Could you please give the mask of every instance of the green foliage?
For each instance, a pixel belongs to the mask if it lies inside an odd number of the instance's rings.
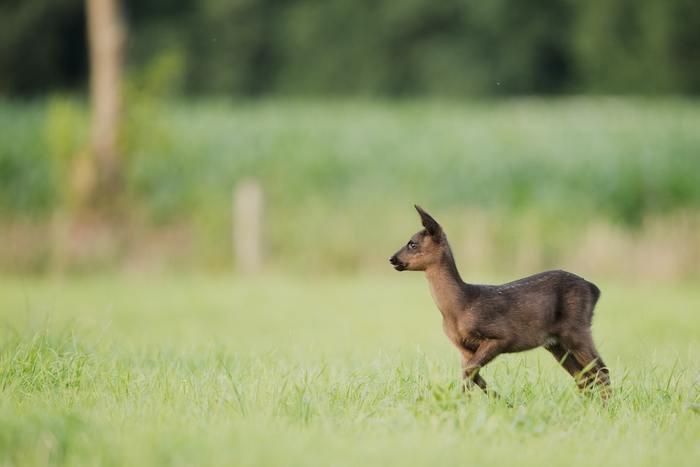
[[[139,200],[144,191],[149,192],[152,203],[147,212],[154,221],[172,219],[186,206],[178,195],[176,185],[181,183],[182,174],[170,173],[146,180],[143,173],[158,174],[174,165],[173,155],[178,138],[169,127],[166,119],[162,118],[168,113],[167,102],[179,89],[182,84],[183,59],[181,54],[174,49],[167,53],[160,55],[141,71],[132,73],[128,78],[125,94],[125,115],[121,139],[121,146],[126,166],[131,166],[127,179],[129,189]]]
[[[434,309],[422,277],[405,274],[399,280],[386,277],[306,280],[266,276],[253,281],[230,277],[175,277],[148,280],[91,278],[54,283],[32,280],[4,280],[0,285],[0,463],[11,465],[319,465],[456,465],[468,459],[475,464],[565,465],[693,466],[700,454],[698,443],[698,346],[700,294],[693,285],[644,287],[606,284],[595,318],[594,335],[611,369],[614,394],[606,407],[594,398],[579,395],[572,380],[544,350],[499,357],[482,374],[514,407],[476,392],[466,397],[459,388],[459,356],[441,332],[439,313]]]
[[[252,105],[243,103],[232,107],[189,105],[168,107],[166,131],[171,142],[161,156],[146,154],[133,160],[137,197],[150,205],[153,194],[165,189],[174,204],[224,210],[236,180],[251,176],[261,178],[273,209],[292,212],[309,202],[335,206],[362,206],[379,201],[387,206],[405,205],[407,197],[443,207],[472,207],[513,212],[525,209],[550,211],[566,218],[585,218],[602,214],[633,225],[647,215],[700,206],[698,135],[694,130],[700,117],[691,104],[667,102],[573,100],[556,102],[531,101],[454,104],[437,103],[409,103],[398,106],[364,103],[299,103],[278,101]]]
[[[429,0],[236,0],[122,0],[129,29],[128,55],[130,69],[146,68],[157,56],[176,50],[183,57],[185,89],[188,93],[243,95],[279,94],[292,95],[436,95],[440,96],[591,93],[618,94],[696,94],[700,92],[700,8],[696,0],[597,0],[579,3],[569,0],[499,0],[481,1],[447,0],[436,2]],[[81,0],[14,0],[0,7],[0,94],[39,93],[54,89],[74,88],[86,82],[85,13]]]
[[[52,178],[52,169],[50,161],[46,156],[46,141],[42,136],[46,112],[45,106],[37,103],[12,103],[0,101],[0,214],[5,218],[20,214],[45,214],[52,205],[55,194]]]
[[[683,67],[675,66],[672,50],[674,29],[676,25],[673,2],[658,2],[652,1],[642,2],[626,0],[611,2],[601,0],[590,2],[592,6],[584,10],[584,14],[577,25],[581,30],[576,36],[582,82],[581,88],[593,91],[621,94],[671,92],[683,89],[678,80],[686,71]]]
[[[86,157],[89,146],[89,120],[85,108],[73,99],[66,97],[55,97],[49,100],[46,119],[46,133],[45,137],[47,154],[52,170],[51,185],[56,187],[54,204],[63,205],[74,203],[72,184],[76,162],[79,157]]]
[[[682,76],[698,76],[699,69],[687,67],[687,46],[675,37],[698,27],[697,18],[679,12],[691,9],[681,1],[636,3],[625,0],[575,3],[567,0],[539,0],[526,3],[510,0],[482,2],[413,0],[400,2],[334,0],[319,2],[308,0],[277,2],[254,0],[233,3],[214,0],[200,3],[201,23],[196,27],[191,48],[190,86],[193,91],[215,91],[246,95],[268,93],[313,95],[322,94],[436,95],[531,94],[565,93],[575,91],[638,93],[698,92],[683,83]]]
[[[73,89],[84,82],[87,68],[87,56],[84,0],[4,0],[0,6],[0,95],[27,95]]]

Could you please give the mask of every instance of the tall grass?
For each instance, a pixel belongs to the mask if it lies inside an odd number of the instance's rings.
[[[154,281],[98,279],[53,283],[7,279],[0,288],[0,460],[3,465],[224,465],[429,465],[468,462],[529,465],[556,464],[575,465],[694,465],[698,455],[698,334],[700,327],[695,311],[700,301],[695,288],[674,286],[650,288],[606,284],[594,326],[595,337],[612,370],[614,394],[608,405],[578,394],[572,380],[545,351],[500,357],[483,374],[513,405],[475,393],[466,396],[459,390],[459,358],[440,330],[439,314],[434,310],[420,277],[374,278],[360,280],[326,279],[313,282],[271,277],[253,281],[204,278],[183,278]]]

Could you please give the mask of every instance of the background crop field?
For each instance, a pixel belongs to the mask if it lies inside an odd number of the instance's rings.
[[[184,214],[193,215],[192,208],[216,210],[227,207],[232,188],[239,179],[255,176],[263,182],[276,211],[286,211],[324,195],[324,202],[356,205],[381,196],[384,203],[400,201],[404,192],[437,205],[516,211],[526,209],[548,210],[569,217],[572,204],[587,218],[598,215],[634,225],[648,215],[675,209],[700,207],[700,189],[697,185],[700,110],[694,100],[614,98],[527,99],[454,101],[427,99],[399,101],[331,99],[321,100],[270,99],[259,101],[205,100],[176,102],[136,94],[127,111],[123,145],[130,150],[127,176],[132,200],[155,221],[166,222]],[[40,214],[61,201],[63,167],[85,147],[87,107],[77,99],[56,98],[32,103],[0,100],[0,143],[2,215]]]
[[[700,292],[695,284],[637,284],[598,282],[604,292],[594,320],[594,335],[612,371],[614,394],[608,406],[578,394],[571,379],[544,350],[500,357],[482,373],[515,406],[474,393],[467,397],[458,390],[459,366],[457,354],[442,334],[439,318],[420,274],[302,279],[269,275],[254,279],[232,277],[88,278],[59,281],[5,277],[0,283],[0,465],[359,465],[573,465],[696,465],[700,454],[700,348]]]
[[[441,100],[380,101],[271,99],[260,101],[169,101],[137,93],[127,110],[122,144],[128,151],[126,178],[128,241],[111,266],[215,270],[230,269],[235,258],[231,250],[231,197],[237,182],[252,177],[259,180],[265,195],[264,242],[266,265],[279,271],[363,271],[383,268],[378,260],[418,226],[411,204],[420,203],[445,223],[456,251],[481,269],[511,274],[567,265],[586,272],[670,279],[696,277],[700,274],[700,131],[700,108],[691,100],[586,98],[551,100],[524,98],[499,101],[451,101]],[[85,153],[87,108],[76,99],[59,98],[32,103],[0,102],[0,270],[41,272],[51,269],[56,250],[66,250],[51,237],[57,212],[70,211],[75,160]],[[588,258],[575,257],[586,249]]]

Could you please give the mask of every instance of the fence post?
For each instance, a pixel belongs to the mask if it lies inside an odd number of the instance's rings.
[[[262,265],[262,226],[263,194],[259,182],[254,179],[248,179],[239,183],[236,187],[233,194],[233,250],[238,271],[244,274],[252,274],[258,272]]]

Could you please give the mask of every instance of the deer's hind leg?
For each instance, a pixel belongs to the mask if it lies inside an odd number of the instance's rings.
[[[583,371],[582,380],[578,385],[585,387],[595,384],[604,388],[603,395],[606,398],[609,394],[609,389],[610,381],[608,369],[594,345],[589,328],[562,338],[561,343],[564,348],[571,352],[577,363],[581,366]]]
[[[582,374],[583,368],[572,354],[573,353],[567,351],[561,344],[557,343],[545,347],[554,357],[558,362],[576,381],[580,389],[585,389],[586,385],[586,382],[582,380]]]

